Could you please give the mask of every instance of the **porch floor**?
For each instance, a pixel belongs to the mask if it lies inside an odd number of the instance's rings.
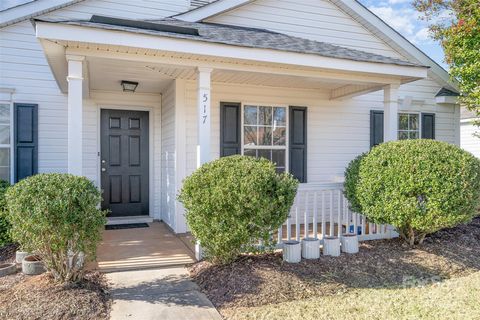
[[[150,268],[160,268],[174,266],[181,266],[195,262],[194,253],[181,239],[168,229],[165,224],[158,222],[149,223],[149,228],[143,228],[112,230],[104,230],[102,242],[99,245],[97,251],[97,261],[91,267],[102,271],[107,272],[145,269]]]

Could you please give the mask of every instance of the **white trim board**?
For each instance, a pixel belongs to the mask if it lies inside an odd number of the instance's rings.
[[[84,1],[85,0],[37,0],[31,2],[9,8],[5,10],[0,12],[0,28],[22,21],[62,8]]]
[[[356,0],[330,0],[336,5],[357,21],[363,25],[374,34],[400,53],[424,65],[428,65],[431,68],[428,73],[443,86],[458,92],[458,85],[451,80],[447,71],[440,66],[431,58],[409,41],[393,28]],[[174,16],[178,19],[193,22],[201,21],[248,4],[253,0],[220,0],[194,10]]]
[[[286,65],[345,72],[362,73],[369,75],[384,75],[405,78],[421,79],[427,77],[427,67],[417,66],[403,66],[391,64],[356,61],[344,59],[325,57],[313,54],[306,54],[269,49],[253,48],[206,42],[194,40],[180,39],[142,34],[134,34],[127,32],[80,26],[76,26],[40,21],[36,21],[36,36],[41,39],[61,41],[74,41],[95,44],[140,48],[187,54],[194,54],[212,57],[230,58],[263,63],[274,63]]]

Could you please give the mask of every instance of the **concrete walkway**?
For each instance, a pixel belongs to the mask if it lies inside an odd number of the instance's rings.
[[[107,273],[107,277],[111,283],[111,293],[113,301],[111,320],[122,320],[126,319],[147,320],[221,320],[222,318],[206,296],[200,292],[196,284],[189,280],[187,270],[183,267],[171,267],[173,268]]]

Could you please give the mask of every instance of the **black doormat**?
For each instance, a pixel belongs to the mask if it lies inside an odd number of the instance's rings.
[[[115,230],[126,229],[143,228],[147,228],[150,226],[146,223],[133,223],[131,224],[119,224],[107,225],[105,226],[105,230]]]

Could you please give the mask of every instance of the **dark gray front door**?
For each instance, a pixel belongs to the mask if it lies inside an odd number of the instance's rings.
[[[110,110],[101,110],[101,180],[103,192],[103,198],[102,207],[111,211],[110,216],[132,216],[149,214],[149,117],[148,112],[138,111]]]

